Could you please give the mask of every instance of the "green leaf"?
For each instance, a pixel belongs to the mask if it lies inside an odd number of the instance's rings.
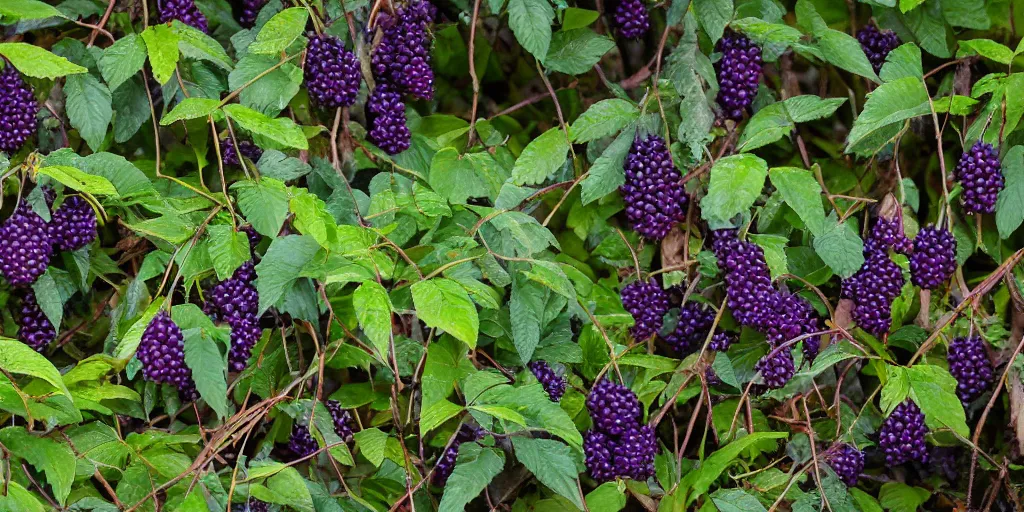
[[[86,68],[73,63],[64,58],[32,44],[17,42],[0,43],[0,55],[8,59],[18,71],[27,76],[35,78],[52,79],[69,75],[83,74],[89,72]]]
[[[625,494],[625,484],[621,481],[613,481],[611,482],[606,482],[587,494],[586,499],[587,510],[594,512],[617,512],[625,508],[627,502],[627,498]]]
[[[352,296],[353,307],[360,326],[365,334],[371,341],[383,359],[387,358],[389,344],[392,332],[392,314],[393,308],[387,293],[383,286],[375,281],[366,281],[356,289]]]
[[[280,59],[274,56],[258,55],[247,55],[241,59],[229,76],[229,89],[236,90],[245,86],[239,96],[240,102],[244,105],[269,115],[276,115],[282,111],[299,91],[302,81],[302,69],[291,63],[286,63],[271,71],[270,70],[279,64]]]
[[[785,249],[789,238],[777,235],[755,234],[749,234],[747,238],[762,248],[773,280],[789,272]]]
[[[231,58],[217,40],[203,32],[178,20],[174,20],[171,27],[179,37],[178,47],[183,56],[212,63],[222,69],[230,72],[233,67]]]
[[[973,39],[969,40],[959,41],[959,49],[957,53],[957,58],[977,54],[1001,64],[1005,65],[1009,65],[1012,61],[1014,57],[1014,52],[1004,45],[988,39]]]
[[[487,185],[480,179],[469,158],[460,155],[456,149],[451,147],[445,147],[435,154],[430,165],[429,183],[432,189],[445,198],[452,204],[466,204],[469,198],[484,197],[488,195]]]
[[[580,28],[573,30],[556,32],[551,41],[550,47],[543,62],[548,69],[572,75],[579,75],[590,71],[608,51],[615,47],[614,41],[608,37],[600,35],[588,28]]]
[[[733,0],[692,0],[692,7],[697,19],[701,26],[707,33],[712,42],[716,42],[722,37],[725,28],[733,17]]]
[[[504,454],[499,450],[492,448],[484,448],[475,443],[463,443],[459,448],[459,452],[455,467],[453,472],[444,488],[444,493],[437,512],[461,512],[465,510],[466,505],[481,493],[494,477],[500,473],[504,466]]]
[[[261,500],[290,507],[301,512],[314,512],[313,501],[304,479],[294,467],[288,467],[268,479],[266,486],[269,493],[259,493],[265,489],[257,486],[253,488],[253,496]]]
[[[163,116],[160,121],[161,126],[167,126],[177,121],[194,119],[208,116],[217,110],[220,105],[220,101],[215,99],[196,97],[191,97],[185,99],[180,102],[169,112]]]
[[[555,11],[547,0],[509,0],[508,8],[509,18],[509,26],[522,47],[538,59],[542,61],[546,57],[552,38],[551,24],[555,17]]]
[[[53,268],[51,267],[31,285],[39,307],[42,310],[47,318],[59,333],[64,310],[65,302],[66,297],[62,297],[61,289],[53,276]]]
[[[478,313],[466,290],[456,282],[445,278],[435,278],[414,283],[411,288],[412,297],[418,316],[427,326],[442,329],[468,345],[471,349],[476,347],[479,329]]]
[[[1006,239],[1019,227],[1024,219],[1024,146],[1013,146],[1002,159],[1002,170],[1005,180],[1005,188],[999,192],[996,207],[995,221],[1001,239]]]
[[[358,448],[361,454],[375,466],[380,467],[384,460],[386,442],[389,436],[384,432],[377,428],[368,428],[355,433],[353,437]]]
[[[905,400],[910,395],[911,387],[909,376],[905,367],[893,365],[886,365],[886,380],[880,395],[880,402],[879,406],[885,416],[889,415],[895,407]]]
[[[886,82],[897,80],[901,78],[910,77],[921,79],[923,75],[921,51],[917,45],[910,43],[906,43],[891,51],[886,58],[886,60],[882,67],[880,74],[881,79]]]
[[[297,39],[304,31],[308,17],[308,10],[303,7],[293,7],[281,11],[272,17],[262,28],[257,35],[256,40],[248,48],[249,53],[275,55],[281,53]]]
[[[48,437],[39,437],[31,435],[22,426],[14,426],[0,430],[0,442],[15,455],[27,461],[36,468],[44,472],[46,476],[46,481],[53,489],[53,494],[59,504],[64,505],[71,491],[75,476],[76,458],[69,446],[58,442]]]
[[[867,58],[858,40],[847,33],[832,29],[828,29],[823,33],[819,35],[818,45],[827,61],[841,68],[874,81],[879,81],[870,62]]]
[[[563,11],[562,30],[566,31],[589,26],[600,17],[600,13],[595,10],[585,9],[574,7],[568,7]]]
[[[826,219],[822,204],[822,190],[818,182],[810,171],[794,167],[777,167],[770,170],[769,174],[771,182],[781,194],[786,203],[795,211],[815,237],[824,234],[826,227]]]
[[[142,39],[137,34],[127,34],[112,45],[104,50],[103,54],[98,63],[101,73],[111,90],[116,90],[119,86],[142,70],[146,59],[146,48]]]
[[[846,153],[871,153],[886,144],[897,132],[899,127],[894,125],[915,117],[930,113],[928,94],[921,79],[906,77],[883,84],[869,94],[863,110],[856,120],[848,136]]]
[[[789,434],[785,432],[756,432],[731,442],[718,450],[708,457],[699,468],[688,473],[679,483],[679,487],[689,491],[686,503],[690,504],[697,498],[705,494],[712,483],[718,479],[728,466],[733,464],[736,458],[745,450],[752,445],[763,440],[785,439]]]
[[[768,171],[767,163],[759,157],[749,154],[739,154],[719,159],[712,168],[708,193],[701,202],[702,217],[709,222],[725,223],[738,214],[748,211],[762,191]]]
[[[759,502],[757,498],[740,489],[721,489],[710,495],[719,512],[760,512],[766,510],[764,506]]]
[[[587,142],[615,134],[639,117],[639,110],[632,102],[622,99],[614,98],[600,101],[592,105],[572,123],[570,132],[574,142]]]
[[[144,331],[154,316],[162,309],[164,297],[157,297],[146,309],[139,318],[123,335],[114,352],[114,356],[121,360],[126,361],[134,356],[140,343],[141,337]]]
[[[527,279],[525,274],[520,274],[513,277],[509,309],[510,320],[513,340],[517,352],[524,365],[531,361],[535,350],[540,341],[543,314],[546,303],[546,294],[541,286]]]
[[[963,437],[969,437],[970,431],[966,423],[965,412],[956,395],[957,381],[951,376],[947,370],[936,365],[918,364],[907,370],[913,398],[925,415],[927,424],[932,428],[949,427]]]
[[[625,175],[623,164],[634,139],[634,134],[624,130],[603,152],[593,163],[589,171],[589,175],[581,182],[581,201],[584,206],[617,190],[625,181]]]
[[[156,24],[149,27],[140,34],[146,46],[154,78],[161,85],[167,83],[175,72],[180,55],[178,44],[180,40],[178,34],[165,24]]]
[[[924,2],[926,0],[899,0],[899,7],[901,11],[905,13],[913,9]]]
[[[4,24],[10,24],[11,21],[17,21],[43,19],[53,17],[65,17],[58,9],[38,0],[6,0],[0,3],[0,17],[4,18]]]
[[[463,406],[451,402],[447,400],[441,400],[424,407],[420,419],[420,436],[424,435],[443,424],[463,411]]]
[[[226,356],[221,352],[220,346],[230,343],[225,332],[215,326],[199,307],[193,304],[182,304],[172,307],[172,318],[183,331],[185,360],[200,395],[222,420],[230,415],[230,407],[228,401],[226,376],[227,364]]]
[[[863,248],[863,242],[850,223],[838,223],[834,212],[827,219],[826,225],[822,234],[814,237],[813,246],[820,258],[838,275],[843,278],[851,277],[864,263]]]
[[[313,257],[320,249],[320,245],[312,237],[303,235],[289,235],[289,236],[274,238],[264,257],[255,267],[257,275],[256,285],[259,296],[259,315],[279,301],[292,286],[299,277],[303,267],[311,261]]]
[[[283,182],[272,178],[264,178],[258,181],[238,181],[230,187],[236,193],[239,206],[246,218],[260,234],[272,238],[276,238],[289,214],[289,201],[288,192]]]
[[[67,101],[66,108],[71,125],[78,130],[81,136],[93,151],[99,150],[107,134],[108,127],[113,116],[112,95],[109,89],[90,73],[68,76],[64,89]]]
[[[73,167],[63,166],[51,166],[41,168],[37,172],[42,175],[47,176],[59,182],[72,189],[96,195],[106,195],[114,197],[118,197],[118,191],[111,182],[102,176],[89,174]]]
[[[308,149],[308,143],[302,129],[289,118],[285,117],[277,118],[271,118],[257,111],[239,104],[229,104],[224,107],[225,112],[244,129],[254,134],[277,142],[287,147],[304,150]]]
[[[516,436],[512,440],[517,459],[543,484],[560,495],[566,498],[578,508],[582,510],[584,506],[579,489],[577,465],[576,457],[568,446],[560,442],[549,439],[539,439]]]
[[[208,227],[207,230],[210,240],[208,251],[213,263],[218,279],[224,280],[230,277],[234,271],[251,258],[249,241],[247,235],[243,232],[237,231],[229,225],[214,225]]]
[[[534,185],[542,183],[565,163],[569,144],[564,133],[560,127],[553,127],[548,130],[529,143],[524,149],[516,161],[512,171],[513,182],[517,185]]]
[[[46,357],[33,350],[27,345],[17,340],[0,337],[0,369],[13,374],[27,375],[41,379],[54,387],[69,399],[71,396],[64,384],[60,374],[54,366],[48,361]]]
[[[529,271],[523,271],[524,274],[532,280],[541,284],[549,288],[556,293],[571,301],[576,301],[576,293],[571,282],[558,264],[551,262],[536,260]]]
[[[882,507],[891,512],[916,512],[931,496],[931,492],[925,489],[918,487],[912,487],[900,482],[888,482],[883,484],[879,492],[879,500]]]

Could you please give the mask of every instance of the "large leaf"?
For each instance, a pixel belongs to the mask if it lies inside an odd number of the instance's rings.
[[[578,474],[576,458],[568,446],[555,440],[545,439],[537,439],[517,436],[512,438],[516,458],[534,474],[540,482],[569,500],[580,509],[585,508],[579,490]]]
[[[82,74],[87,73],[87,69],[71,62],[44,49],[31,44],[18,42],[0,43],[0,54],[7,59],[23,74],[30,77],[51,79],[69,75]]]
[[[479,329],[478,313],[466,290],[456,282],[445,278],[434,278],[413,284],[411,290],[418,317],[428,326],[442,329],[472,348],[476,347]]]
[[[569,144],[564,133],[560,127],[553,127],[548,130],[529,143],[516,161],[512,171],[513,179],[516,185],[533,185],[541,183],[561,167],[566,162],[566,154],[569,149]]]
[[[389,345],[392,329],[392,306],[386,290],[377,281],[367,281],[357,288],[352,297],[353,306],[361,328],[366,335],[371,341],[383,359],[387,358]]]
[[[496,449],[482,447],[475,443],[463,443],[459,448],[459,453],[454,470],[447,482],[443,496],[438,509],[439,512],[463,512],[467,504],[479,495],[504,466],[504,453]]]
[[[711,169],[711,179],[707,196],[701,202],[702,217],[709,222],[725,224],[733,217],[748,210],[761,193],[768,171],[767,163],[759,157],[749,154],[740,154],[719,159]]]
[[[546,57],[552,38],[551,23],[554,19],[555,11],[547,0],[509,0],[508,10],[509,14],[509,25],[520,44],[537,59],[542,60]]]
[[[46,476],[46,481],[53,489],[54,496],[60,504],[64,504],[71,491],[75,475],[76,459],[70,447],[49,437],[39,437],[29,434],[21,425],[0,430],[0,442],[15,455],[28,461],[31,465],[44,472]]]

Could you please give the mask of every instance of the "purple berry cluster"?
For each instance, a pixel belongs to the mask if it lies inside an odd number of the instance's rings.
[[[585,462],[591,477],[601,482],[613,480],[618,477],[644,481],[654,474],[654,459],[659,448],[652,427],[641,423],[641,408],[636,396],[626,387],[605,379],[596,384],[587,398],[586,404],[593,422],[593,428],[584,433]]]
[[[863,472],[865,460],[864,453],[852,445],[843,443],[835,446],[826,454],[825,459],[828,464],[848,487],[855,487],[859,477]]]
[[[254,264],[251,260],[238,268],[231,277],[217,284],[210,292],[204,309],[214,320],[227,323],[231,329],[231,347],[229,355],[229,363],[231,370],[236,372],[244,370],[251,355],[252,349],[262,335],[258,316],[259,296],[254,284],[255,276]]]
[[[762,58],[761,49],[747,37],[728,28],[718,43],[715,49],[723,55],[715,66],[720,89],[717,96],[717,102],[722,108],[724,117],[734,120],[741,120],[756,96],[762,72]]]
[[[26,202],[22,202],[0,228],[0,271],[8,282],[14,286],[29,286],[45,273],[52,254],[52,243],[47,224]]]
[[[772,347],[776,347],[792,339],[817,332],[821,330],[820,320],[812,305],[805,299],[795,294],[779,292],[775,301],[775,313],[766,327],[765,333],[767,340]],[[804,355],[808,360],[812,360],[817,356],[820,346],[820,337],[809,336],[802,341]]]
[[[652,134],[643,139],[636,137],[628,154],[624,166],[626,178],[620,189],[625,205],[627,218],[633,230],[650,240],[662,240],[674,226],[685,218],[687,199],[685,190],[681,182],[681,175],[674,165],[668,148],[663,138]]]
[[[925,418],[919,407],[912,400],[908,399],[897,406],[890,415],[883,423],[879,431],[879,446],[885,455],[886,464],[891,467],[913,460],[923,463],[928,461],[928,450],[925,437],[928,431],[925,422]]]
[[[255,24],[257,18],[260,11],[268,2],[268,0],[242,0],[241,14],[238,21],[241,26],[245,28],[252,28]]]
[[[901,44],[897,35],[893,32],[888,30],[882,31],[874,24],[869,24],[860,29],[856,35],[866,56],[873,67],[875,72],[879,72],[889,53]]]
[[[553,402],[558,402],[563,395],[565,391],[567,383],[565,378],[557,374],[546,361],[532,361],[528,366],[530,370],[541,384]]]
[[[911,242],[902,234],[902,226],[898,218],[888,219],[880,217],[875,222],[871,234],[864,244],[865,262],[857,272],[842,283],[842,296],[854,302],[853,318],[859,327],[876,336],[881,336],[889,331],[891,320],[891,307],[893,302],[900,294],[905,282],[901,268],[889,256],[889,249],[905,254],[911,252]]]
[[[39,108],[32,89],[22,78],[14,66],[8,62],[0,73],[0,151],[12,154],[20,150],[27,140],[37,132],[37,123],[36,118]]]
[[[956,269],[956,241],[953,235],[947,230],[932,225],[921,229],[914,240],[914,250],[910,258],[911,282],[923,289],[936,289],[952,276]]]
[[[437,486],[444,486],[454,470],[459,449],[462,444],[466,442],[474,442],[481,438],[483,433],[481,429],[464,423],[451,443],[438,459],[435,465],[434,471],[431,478],[432,483]]]
[[[426,0],[415,0],[392,15],[384,11],[378,18],[377,25],[383,32],[380,44],[374,49],[371,60],[374,76],[378,81],[391,85],[396,92],[410,95],[417,99],[430,100],[433,96],[434,73],[430,65],[430,44],[429,25],[435,16],[436,8]]]
[[[683,304],[679,309],[679,316],[675,329],[664,337],[665,341],[677,352],[683,357],[700,349],[714,323],[715,311],[703,304],[692,301]]]
[[[311,36],[308,47],[304,75],[305,82],[311,98],[319,107],[327,109],[352,106],[357,98],[362,77],[359,63],[354,53],[346,49],[343,41],[338,37],[326,34]]]
[[[331,416],[335,431],[340,438],[346,442],[352,441],[354,434],[352,414],[347,410],[343,409],[340,403],[335,400],[328,400],[325,404],[326,408]]]
[[[405,104],[398,93],[392,90],[390,85],[378,84],[367,104],[367,109],[371,124],[371,128],[368,133],[368,139],[388,154],[393,155],[400,153],[409,148],[411,139],[411,133],[406,124]]]
[[[755,364],[755,369],[761,376],[766,387],[772,389],[778,389],[784,387],[795,374],[795,363],[791,351],[787,346],[782,348],[773,348]]]
[[[177,20],[183,23],[199,30],[205,33],[208,32],[208,23],[206,18],[195,4],[195,0],[162,0],[159,12],[159,19],[160,23],[169,23],[173,20]]]
[[[258,162],[263,153],[262,149],[251,141],[243,140],[239,141],[237,149],[232,137],[226,137],[220,141],[222,151],[223,163],[230,166],[237,166],[241,164],[241,157],[245,157],[252,162]]]
[[[615,10],[614,19],[619,35],[628,39],[637,39],[643,36],[649,30],[650,24],[650,17],[643,0],[621,0]]]
[[[148,381],[175,386],[185,399],[194,398],[196,392],[191,370],[185,363],[184,348],[184,340],[182,331],[166,311],[161,310],[152,319],[144,331],[137,352],[137,356],[142,365],[143,378]]]
[[[947,357],[950,373],[957,381],[957,394],[963,403],[966,404],[977,398],[991,386],[994,376],[994,369],[985,349],[985,343],[979,336],[974,335],[965,337],[956,337],[948,348]]]
[[[319,446],[317,442],[313,437],[308,427],[303,425],[295,424],[289,437],[287,446],[288,450],[294,457],[294,459],[299,459],[307,457],[315,453],[319,450]]]
[[[711,350],[717,352],[726,352],[728,349],[734,341],[734,337],[724,332],[718,332],[713,335],[708,347]]]
[[[233,504],[231,508],[232,512],[269,512],[269,503],[250,497],[246,503],[237,504]]]
[[[77,194],[67,197],[58,209],[53,212],[48,227],[48,234],[55,248],[64,251],[75,251],[90,244],[97,237],[97,219],[96,214],[89,202]]]
[[[913,242],[905,236],[902,223],[899,216],[895,216],[890,219],[883,217],[878,217],[867,240],[865,240],[864,247],[864,254],[866,255],[879,251],[887,251],[891,249],[899,254],[908,255],[913,252]]]
[[[22,295],[19,311],[20,314],[17,319],[18,328],[17,337],[24,343],[38,352],[42,352],[48,344],[56,338],[56,330],[40,307],[36,299],[35,294],[31,289],[26,289]]]
[[[632,336],[637,340],[645,340],[659,331],[663,324],[663,318],[669,307],[668,295],[655,279],[651,278],[647,281],[635,281],[624,287],[621,292],[621,298],[624,308],[633,316],[635,324],[631,329]]]
[[[999,192],[1004,188],[1005,184],[998,152],[993,146],[978,140],[969,150],[964,152],[956,167],[955,176],[963,187],[962,198],[965,209],[971,213],[994,213]]]
[[[772,285],[770,274],[762,249],[754,243],[739,240],[735,230],[718,230],[713,233],[712,249],[717,258],[719,268],[725,273],[727,304],[733,315],[740,324],[762,330],[770,324],[776,308],[777,294]]]

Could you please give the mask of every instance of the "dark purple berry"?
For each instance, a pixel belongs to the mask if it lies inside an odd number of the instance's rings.
[[[765,356],[760,359],[755,365],[755,370],[760,373],[764,381],[765,386],[772,389],[782,388],[792,378],[795,373],[795,365],[792,354],[788,348],[783,348],[779,349],[774,349]]]
[[[227,323],[231,329],[231,348],[229,354],[229,365],[232,371],[240,371],[244,370],[251,355],[251,351],[262,335],[259,318],[257,314],[259,307],[259,296],[254,284],[256,276],[253,262],[249,261],[236,269],[232,276],[214,286],[207,295],[204,311],[216,321]]]
[[[949,372],[957,381],[957,394],[965,404],[977,398],[987,390],[992,385],[994,374],[994,369],[985,349],[985,343],[979,336],[969,336],[967,337],[956,337],[948,347],[947,358],[949,365]]]
[[[411,134],[406,124],[405,104],[401,101],[401,96],[383,84],[378,84],[367,104],[371,124],[371,128],[368,133],[368,139],[389,155],[394,155],[402,152],[409,148],[411,139]]]
[[[181,330],[173,321],[166,311],[161,310],[152,319],[143,333],[137,352],[137,356],[142,365],[143,379],[153,382],[175,386],[181,391],[190,391],[195,389],[191,370],[185,363],[183,334]]]
[[[1005,184],[998,152],[993,146],[979,140],[967,151],[963,153],[955,171],[956,178],[961,184],[963,189],[961,197],[966,210],[971,213],[994,213],[999,192],[1004,188]]]
[[[52,245],[46,222],[23,201],[0,227],[0,271],[12,286],[28,286],[46,272],[52,252]]]
[[[208,23],[206,18],[195,4],[195,0],[161,0],[161,5],[159,13],[159,19],[160,23],[168,23],[173,20],[177,20],[183,23],[199,30],[205,33],[208,32]]]
[[[886,252],[891,249],[900,254],[910,255],[913,249],[913,242],[905,236],[902,224],[898,216],[891,219],[887,219],[883,217],[878,217],[867,240],[865,240],[863,254],[868,255],[877,252]]]
[[[261,9],[267,4],[268,0],[241,0],[242,6],[241,14],[238,21],[241,26],[245,28],[252,28],[255,24],[256,20]]]
[[[359,63],[354,53],[346,49],[343,41],[338,37],[322,34],[310,38],[306,59],[304,75],[307,88],[312,99],[320,108],[334,108],[351,106],[356,102],[362,77]]]
[[[613,466],[617,475],[635,480],[644,481],[654,475],[654,460],[658,450],[657,441],[652,428],[647,425],[632,425],[625,429],[615,445],[612,454]]]
[[[674,330],[663,338],[677,352],[683,357],[699,350],[706,338],[713,324],[716,313],[713,309],[695,301],[690,301],[683,304],[679,309],[678,321]]]
[[[229,353],[229,365],[232,371],[239,372],[245,369],[252,354],[252,350],[262,335],[259,318],[253,311],[247,311],[236,315],[227,316],[225,321],[231,327],[231,347]]]
[[[80,196],[73,195],[66,198],[60,207],[52,214],[50,223],[48,225],[49,235],[54,247],[63,251],[75,251],[90,244],[97,237],[97,221],[96,214],[89,202]]]
[[[855,487],[858,479],[864,468],[864,454],[854,446],[847,444],[840,444],[835,446],[826,454],[825,459],[828,464],[848,487]]]
[[[656,135],[650,135],[643,139],[636,137],[624,163],[625,183],[619,188],[626,206],[625,213],[632,229],[646,238],[653,240],[662,240],[674,225],[685,219],[686,211],[687,197],[684,187],[680,182],[682,177],[674,165],[668,148],[662,138]]]
[[[865,261],[860,270],[842,283],[841,296],[850,299],[854,302],[853,318],[859,327],[876,336],[880,336],[888,332],[890,327],[892,302],[899,296],[905,282],[901,268],[889,256],[888,249],[906,245],[902,237],[891,236],[885,222],[880,218],[866,244],[871,246],[871,251],[865,253]]]
[[[434,73],[430,65],[430,41],[428,26],[434,16],[434,6],[425,0],[419,0],[401,9],[394,15],[383,13],[378,17],[377,25],[383,32],[379,45],[372,51],[371,64],[374,76],[378,82],[386,84],[399,93],[408,94],[419,99],[430,100],[433,96]]]
[[[774,347],[800,336],[820,331],[820,320],[812,305],[797,294],[779,293],[775,302],[775,313],[771,318],[765,333],[767,341]]]
[[[873,24],[869,24],[860,29],[857,33],[856,36],[861,45],[864,52],[873,67],[875,72],[879,72],[889,53],[901,44],[898,37],[894,32],[887,30],[881,31]]]
[[[240,228],[247,236],[249,243],[251,252],[255,250],[261,240],[261,236],[252,225],[247,225]]]
[[[604,482],[614,480],[616,476],[616,472],[612,457],[612,453],[616,447],[614,442],[609,437],[602,433],[595,430],[589,430],[584,433],[584,445],[585,463],[591,477],[600,482]]]
[[[762,60],[761,49],[747,37],[728,28],[716,48],[722,55],[720,60],[715,64],[719,85],[717,101],[722,108],[724,117],[734,120],[740,120],[752,103],[757,93],[762,71]]]
[[[631,329],[632,336],[638,341],[647,339],[658,332],[663,324],[663,316],[668,310],[668,295],[653,278],[645,282],[637,280],[622,288],[621,298],[624,308],[633,316],[635,324]]]
[[[928,463],[928,451],[925,437],[928,431],[925,422],[925,418],[919,407],[912,400],[908,399],[897,406],[890,415],[883,423],[879,431],[879,447],[885,455],[886,463],[890,467],[914,460],[923,463]]]
[[[325,404],[332,418],[335,432],[343,441],[348,442],[352,440],[354,434],[352,414],[347,410],[343,409],[338,401],[332,400],[328,400]]]
[[[726,352],[730,346],[734,341],[734,337],[724,332],[718,332],[713,335],[708,347],[710,350],[718,352]]]
[[[5,152],[11,155],[19,151],[28,139],[37,133],[37,123],[36,118],[39,108],[32,89],[21,77],[15,67],[8,62],[0,73],[0,151]]]
[[[317,442],[312,436],[308,427],[299,424],[295,424],[289,438],[288,445],[288,449],[295,459],[302,459],[315,453],[319,450],[319,446]]]
[[[221,146],[224,165],[237,166],[241,164],[239,153],[244,157],[253,162],[258,162],[263,153],[262,149],[250,141],[244,140],[239,141],[237,150],[232,137],[227,137],[221,140]]]
[[[914,240],[914,252],[910,257],[911,281],[922,289],[935,289],[942,285],[956,271],[956,241],[953,235],[948,231],[931,225],[921,229]]]
[[[715,372],[712,367],[708,366],[705,371],[705,379],[708,387],[714,387],[719,385],[724,382],[719,378]]]
[[[462,443],[476,441],[482,437],[482,431],[478,428],[464,423],[449,446],[444,451],[435,464],[435,468],[431,480],[434,485],[443,487],[454,470],[459,449]]]
[[[628,388],[606,378],[594,385],[586,400],[586,404],[596,430],[612,436],[619,436],[629,427],[637,424],[641,417],[641,411],[640,404],[635,394]]]
[[[232,505],[231,510],[233,512],[269,512],[269,504],[265,502],[250,497],[246,503],[237,503]]]
[[[31,289],[27,289],[22,296],[19,310],[20,314],[17,318],[18,331],[17,338],[38,352],[42,352],[50,342],[56,338],[56,331],[54,327],[38,304],[34,293]]]
[[[719,230],[713,232],[713,241],[712,248],[717,257],[719,268],[725,273],[727,304],[736,320],[743,325],[764,331],[773,321],[778,295],[771,282],[770,272],[762,249],[754,243],[742,241],[737,238],[735,230]]]
[[[643,36],[649,30],[650,24],[650,17],[643,0],[621,0],[615,10],[614,20],[618,33],[623,37],[629,39],[637,39]]]
[[[567,383],[564,377],[560,376],[544,361],[534,361],[528,364],[530,370],[542,385],[545,390],[553,402],[558,402],[564,393],[566,388]]]

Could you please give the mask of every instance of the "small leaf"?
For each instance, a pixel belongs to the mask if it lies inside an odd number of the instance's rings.
[[[101,73],[111,90],[115,90],[123,83],[143,69],[146,58],[146,48],[142,39],[137,34],[127,34],[112,45],[104,50],[103,54],[98,63]]]
[[[907,370],[913,398],[925,415],[927,424],[933,428],[949,427],[963,437],[969,437],[970,431],[966,423],[965,412],[956,394],[957,382],[946,369],[935,365],[917,364]]]
[[[880,505],[890,512],[916,512],[931,496],[931,492],[925,489],[918,487],[912,487],[906,484],[899,482],[888,482],[883,484],[879,492],[879,499]]]
[[[1005,188],[999,192],[996,207],[996,224],[1001,239],[1006,239],[1019,227],[1024,219],[1024,146],[1013,146],[1002,159],[1002,171],[1005,178]]]
[[[553,127],[530,142],[524,149],[516,161],[512,171],[513,180],[516,185],[534,185],[542,183],[565,163],[569,144],[564,133],[560,127]]]
[[[411,291],[418,317],[428,326],[442,329],[465,343],[471,348],[475,348],[479,330],[479,322],[477,310],[465,289],[456,282],[445,278],[434,278],[412,284]]]
[[[280,300],[300,276],[300,272],[305,265],[309,263],[320,248],[316,240],[309,236],[301,235],[289,235],[289,236],[274,238],[264,257],[255,267],[257,275],[256,285],[259,296],[259,314],[261,314]]]
[[[358,448],[361,454],[375,466],[378,467],[383,463],[385,456],[385,445],[389,435],[376,428],[368,428],[355,433],[353,437]]]
[[[778,189],[786,203],[794,210],[812,233],[817,236],[823,235],[826,228],[826,220],[822,204],[822,189],[811,171],[793,167],[778,167],[770,170],[769,174],[772,184]]]
[[[692,4],[694,13],[698,21],[708,35],[712,42],[716,42],[722,37],[725,28],[733,17],[733,0],[693,0]]]
[[[167,126],[177,121],[194,119],[211,115],[220,105],[220,101],[215,99],[196,97],[191,97],[183,100],[174,107],[171,111],[164,115],[160,122],[161,126]]]
[[[862,241],[849,222],[838,223],[834,212],[828,218],[822,235],[814,237],[813,246],[819,256],[835,273],[843,278],[848,278],[862,266],[864,261]]]
[[[178,44],[180,39],[177,33],[165,24],[152,25],[142,32],[142,38],[145,42],[154,78],[158,83],[162,85],[168,82],[176,69],[180,55]]]
[[[569,500],[578,508],[582,510],[584,506],[579,490],[577,464],[572,452],[568,446],[560,442],[549,439],[537,439],[517,436],[512,438],[516,457],[541,483]]]
[[[740,154],[719,159],[710,171],[711,177],[708,193],[702,201],[702,216],[705,220],[723,223],[742,212],[746,212],[760,195],[768,172],[767,163],[759,157],[749,154]]]
[[[461,512],[465,510],[466,505],[480,494],[493,478],[498,475],[504,466],[504,453],[494,448],[485,448],[475,443],[463,443],[459,448],[459,452],[455,467],[453,472],[444,488],[444,493],[437,512]]]
[[[94,76],[90,74],[70,75],[66,80],[64,91],[67,99],[67,113],[72,126],[77,129],[82,137],[94,152],[99,150],[107,134],[108,127],[113,116],[112,95],[109,89]]]
[[[375,281],[366,281],[356,289],[352,296],[353,307],[360,326],[365,334],[371,341],[383,359],[387,358],[392,329],[392,314],[393,308],[387,293],[383,286]]]
[[[572,75],[579,75],[590,71],[608,51],[615,47],[614,41],[608,37],[600,35],[587,27],[568,31],[563,30],[555,33],[546,56],[543,60],[545,66],[552,70]]]
[[[228,401],[226,376],[227,362],[225,355],[220,351],[220,344],[229,342],[225,333],[213,325],[207,316],[195,304],[183,304],[172,307],[172,316],[174,320],[183,331],[185,360],[200,395],[221,419],[231,415]]]
[[[248,48],[249,53],[275,55],[280,53],[290,46],[304,31],[308,17],[308,10],[303,7],[293,7],[281,11],[272,17],[262,28],[257,35],[256,40]]]
[[[625,173],[623,164],[634,139],[634,134],[624,130],[604,151],[594,162],[589,171],[589,175],[581,182],[581,201],[583,205],[587,205],[617,190],[625,181]]]
[[[78,65],[33,44],[16,42],[0,43],[0,55],[8,59],[18,71],[29,77],[38,78],[52,79],[69,75],[82,74],[89,72],[86,68]]]
[[[766,510],[756,497],[740,489],[721,489],[710,495],[719,512],[761,512]]]
[[[102,176],[89,174],[73,167],[63,166],[50,166],[39,169],[37,172],[42,175],[47,176],[59,182],[72,189],[96,195],[106,195],[114,197],[118,197],[118,192],[112,183]]]
[[[271,118],[257,111],[239,104],[229,104],[224,107],[225,112],[244,129],[254,134],[277,142],[287,147],[304,150],[308,149],[308,143],[303,130],[288,117]]]
[[[546,57],[552,38],[551,23],[555,17],[555,11],[547,0],[509,0],[508,10],[509,16],[509,26],[522,46],[535,57],[542,61]]]
[[[246,218],[260,234],[272,238],[276,238],[289,214],[289,201],[288,192],[283,182],[272,178],[264,178],[258,181],[238,181],[231,186],[232,190],[236,192],[239,206]]]
[[[219,280],[224,280],[230,277],[234,271],[251,258],[249,241],[247,235],[243,232],[237,231],[229,225],[215,225],[207,227],[210,240],[208,251],[213,263],[214,269]]]
[[[570,132],[575,142],[587,142],[615,134],[639,117],[639,111],[633,103],[622,99],[613,98],[600,101],[592,105],[572,123]]]

